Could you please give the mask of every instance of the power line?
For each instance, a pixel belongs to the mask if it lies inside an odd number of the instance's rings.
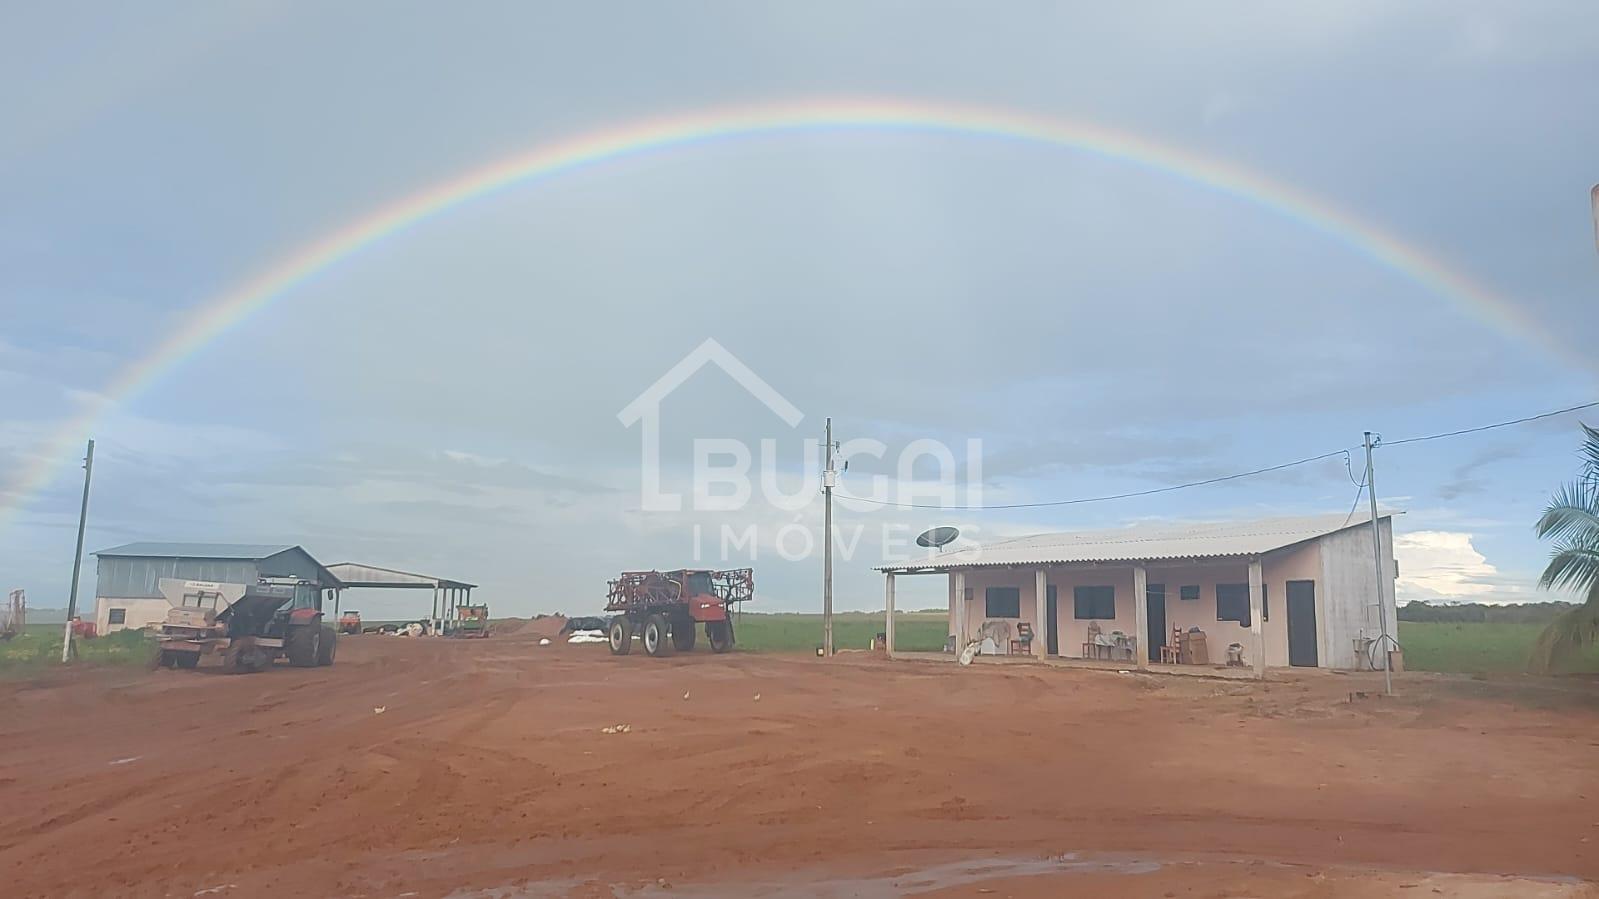
[[[1345,452],[1344,457],[1344,462],[1347,474],[1351,483],[1363,488],[1365,484],[1363,475],[1361,480],[1356,480],[1352,471],[1352,462],[1350,452]]]
[[[1503,422],[1435,434],[1382,442],[1380,446],[1389,447],[1434,440],[1491,430],[1548,418],[1599,406],[1599,400]]]
[[[1357,485],[1357,491],[1352,502],[1351,507],[1344,523],[1346,527],[1352,520],[1360,499],[1366,487],[1366,483],[1362,482]]]
[[[923,503],[904,503],[846,495],[847,500],[885,507],[950,511],[977,511],[1027,509],[1087,504],[1148,496],[1236,480],[1287,469],[1343,455],[1350,479],[1358,488],[1349,518],[1367,485],[1354,479],[1350,462],[1350,449],[1346,448],[1280,464],[1217,477],[1137,491],[1106,495],[1049,501],[972,506]],[[1530,422],[1599,406],[1599,401],[1594,401],[1511,420],[1435,434],[1375,443],[1374,447],[1389,447],[1466,435]]]
[[[1051,507],[1093,503],[1146,496],[1229,481],[1282,470],[1350,453],[1347,448],[1276,465],[1228,475],[1162,487],[1117,494],[1052,501],[973,506],[903,503],[850,496],[845,497],[849,500],[882,506],[916,509],[931,509],[947,511],[978,511]]]

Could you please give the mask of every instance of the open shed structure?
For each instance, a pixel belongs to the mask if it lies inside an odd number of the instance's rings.
[[[327,566],[341,583],[341,588],[335,592],[334,603],[335,616],[339,613],[343,588],[369,588],[431,590],[433,595],[430,620],[443,621],[455,620],[458,607],[471,604],[471,592],[478,585],[431,575],[404,571],[351,562],[343,562]]]
[[[1390,516],[1380,514],[1375,545],[1371,519],[1338,515],[1202,524],[1147,524],[1105,531],[1037,534],[949,551],[907,563],[884,565],[888,648],[894,653],[894,587],[896,575],[942,575],[948,578],[949,634],[958,648],[986,633],[1033,633],[1032,640],[1002,640],[998,652],[1023,652],[1039,658],[1098,659],[1112,646],[1124,653],[1125,662],[1144,668],[1166,657],[1160,650],[1191,630],[1205,632],[1213,659],[1235,645],[1245,665],[1262,677],[1267,667],[1291,666],[1354,669],[1387,665],[1387,651],[1372,648],[1393,635],[1395,563]],[[1380,546],[1382,577],[1376,575],[1375,549]]]

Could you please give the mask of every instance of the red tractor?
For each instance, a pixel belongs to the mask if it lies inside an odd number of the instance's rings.
[[[338,619],[337,626],[339,633],[345,635],[358,635],[362,633],[362,620],[359,610],[344,610]]]
[[[695,647],[697,629],[702,623],[713,652],[727,652],[734,646],[733,605],[753,599],[753,569],[718,570],[628,571],[610,582],[605,610],[614,614],[607,628],[611,653],[622,656],[631,652],[633,635],[638,634],[647,654],[657,657],[669,655],[674,651],[690,651]]]
[[[329,666],[334,663],[338,634],[334,625],[323,621],[320,592],[316,585],[296,580],[263,578],[257,584],[217,583],[160,578],[157,585],[172,607],[156,636],[156,664],[163,667],[195,668],[205,654],[220,655],[227,670],[242,672],[263,671],[280,657],[297,667]]]

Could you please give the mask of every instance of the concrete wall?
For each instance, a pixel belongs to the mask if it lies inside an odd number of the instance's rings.
[[[1236,622],[1216,620],[1216,585],[1248,582],[1248,562],[1238,561],[1169,564],[1151,563],[1146,566],[1148,584],[1165,587],[1166,635],[1169,642],[1171,629],[1199,627],[1206,635],[1212,663],[1224,662],[1227,645],[1235,642],[1243,645],[1246,662],[1252,662],[1253,641],[1250,629]],[[1338,664],[1322,620],[1328,603],[1321,541],[1317,540],[1268,554],[1261,560],[1266,612],[1262,624],[1267,666],[1288,666],[1286,595],[1289,580],[1308,580],[1316,583],[1320,665]],[[1090,621],[1075,619],[1073,595],[1076,586],[1112,586],[1115,591],[1115,618],[1097,621],[1104,632],[1119,630],[1145,641],[1148,636],[1137,631],[1132,565],[1087,567],[1046,567],[1047,584],[1056,588],[1059,654],[1064,657],[1081,657]],[[1046,639],[1045,625],[1035,619],[1035,568],[971,569],[964,572],[969,599],[958,604],[969,636],[975,635],[985,620],[985,588],[1014,586],[1020,593],[1020,617],[1011,621],[1031,623],[1040,640]],[[1181,601],[1181,586],[1199,586],[1198,600]],[[1371,580],[1369,531],[1353,531],[1367,536],[1367,581]],[[1151,651],[1152,661],[1158,661],[1158,653]],[[950,632],[955,633],[953,617]]]
[[[1248,562],[1154,567],[1148,568],[1148,583],[1165,585],[1168,640],[1173,626],[1186,631],[1195,626],[1206,634],[1208,650],[1213,663],[1225,662],[1227,645],[1235,642],[1243,646],[1245,663],[1253,663],[1253,640],[1251,629],[1234,621],[1217,621],[1217,584],[1248,584]],[[1264,610],[1262,630],[1267,665],[1272,667],[1288,666],[1286,598],[1287,582],[1291,580],[1318,580],[1320,576],[1319,551],[1315,541],[1269,554],[1261,560],[1264,591]],[[1199,586],[1199,599],[1186,601],[1179,599],[1183,585]]]
[[[171,607],[166,599],[119,598],[115,597],[97,597],[95,619],[98,633],[104,634],[124,629],[134,629],[156,625],[166,620],[167,612]],[[110,624],[110,613],[113,608],[125,609],[125,622],[117,625]]]
[[[1323,623],[1321,543],[1320,539],[1268,554],[1263,560],[1263,575],[1267,590],[1268,619],[1264,631],[1268,666],[1289,666],[1287,595],[1287,584],[1291,581],[1309,581],[1313,583],[1317,601],[1315,626],[1318,637],[1318,667],[1329,667],[1324,644],[1325,628]]]
[[[1377,585],[1370,524],[1337,532],[1320,538],[1322,576],[1317,589],[1318,614],[1322,619],[1322,666],[1348,669],[1356,667],[1355,639],[1374,638],[1381,634],[1377,603]],[[1396,633],[1395,579],[1391,519],[1383,519],[1381,523],[1382,558],[1384,563],[1383,605],[1386,610],[1389,633]]]
[[[1078,658],[1090,621],[1073,619],[1073,587],[1108,585],[1115,588],[1116,619],[1098,620],[1105,634],[1117,629],[1132,636],[1136,631],[1132,601],[1132,568],[1107,566],[1095,569],[1047,569],[1048,585],[1056,587],[1059,631],[1059,655]],[[1036,620],[1035,569],[974,569],[966,572],[965,580],[972,599],[964,603],[968,638],[974,637],[985,620],[985,588],[990,587],[1017,587],[1020,591],[1020,618],[1012,620],[1013,630],[1017,620],[1031,624],[1040,642],[1047,638],[1044,624]]]
[[[97,559],[95,622],[100,633],[151,626],[164,622],[170,605],[159,590],[159,579],[164,578],[217,582],[254,584],[259,576],[256,562],[251,560],[104,556]],[[125,609],[126,621],[122,624],[110,624],[110,611],[115,608]]]

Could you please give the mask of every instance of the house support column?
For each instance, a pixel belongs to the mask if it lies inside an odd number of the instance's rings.
[[[895,644],[895,576],[892,572],[885,575],[885,609],[886,617],[885,624],[886,650],[889,658],[894,657]]]
[[[1149,663],[1147,570],[1143,563],[1136,563],[1133,568],[1133,590],[1135,629],[1134,639],[1136,667],[1146,669]]]
[[[955,589],[955,572],[948,572],[946,576],[946,587],[948,612],[947,635],[956,639],[958,649],[958,632],[956,616]]]
[[[1034,635],[1031,646],[1034,657],[1042,659],[1047,656],[1047,574],[1045,569],[1041,568],[1035,572],[1035,614]]]
[[[953,574],[952,597],[952,606],[955,622],[956,649],[957,655],[964,648],[967,642],[966,628],[968,611],[966,607],[965,596],[965,576],[963,571],[957,571]]]
[[[1256,679],[1264,679],[1266,666],[1262,616],[1263,606],[1263,577],[1261,560],[1257,557],[1250,559],[1248,573],[1252,647],[1251,651]]]

